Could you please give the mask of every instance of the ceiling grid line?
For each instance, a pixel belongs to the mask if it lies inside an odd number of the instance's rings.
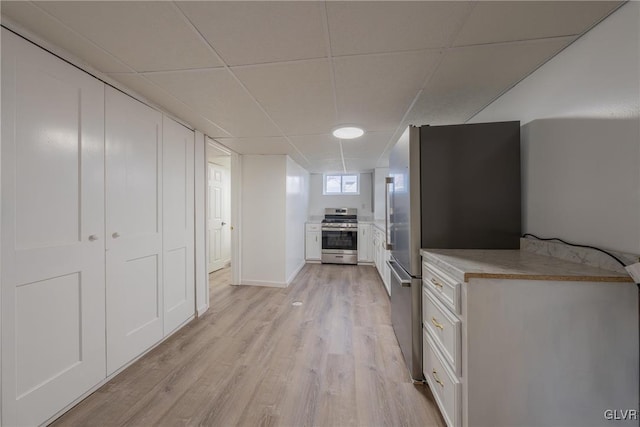
[[[473,11],[477,5],[477,2],[474,2],[467,12],[466,16],[461,21],[457,29],[452,34],[447,46],[441,49],[437,64],[433,69],[432,72],[427,75],[421,87],[416,94],[400,121],[398,126],[392,135],[389,141],[376,161],[376,165],[380,164],[381,159],[387,151],[398,139],[406,126],[405,121],[419,99],[423,92],[436,74],[442,63],[448,50],[455,41],[469,19]]]
[[[575,37],[573,41],[569,43],[553,55],[542,62],[536,67],[510,85],[487,103],[471,114],[463,123],[466,123],[477,115],[485,108],[490,105],[499,98],[517,85],[541,67],[570,46],[596,26],[610,15],[620,8],[625,3],[623,2],[600,19],[596,21],[588,28],[579,33],[569,35],[564,37]],[[548,37],[543,39],[563,38],[563,36],[556,36],[554,37]],[[533,39],[535,40],[544,40],[541,39]]]
[[[340,118],[337,96],[337,91],[335,79],[335,71],[331,47],[331,41],[327,9],[327,1],[325,0],[323,3],[322,11],[324,36],[326,41],[327,57],[329,65],[330,80],[331,84],[335,114],[336,126]],[[338,139],[341,159],[344,173],[347,173],[346,162],[343,149],[342,139]]]
[[[108,50],[74,29],[63,22],[55,16],[32,1],[29,1],[29,3],[50,18],[79,38],[85,41],[117,62],[129,70],[131,72],[107,73],[107,75],[128,74],[133,74],[141,78],[183,106],[192,111],[204,120],[222,131],[228,135],[232,136],[228,131],[206,117],[199,114],[195,111],[187,104],[168,92],[158,85],[148,79],[137,71],[130,65],[113,54]]]
[[[290,144],[307,163],[310,166],[311,162],[283,131],[280,126],[276,123],[263,106],[236,75],[231,68],[222,58],[191,20],[177,4],[175,1],[171,1],[172,6],[176,9],[185,21],[200,39],[223,64],[224,68],[243,89],[268,119],[276,128],[280,132],[282,137]]]
[[[70,27],[62,21],[41,7],[33,1],[27,2],[36,8],[53,20],[75,35],[87,42],[94,47],[108,55],[112,59],[125,67],[133,72],[136,72],[130,65],[126,63],[122,60],[87,37]]]
[[[2,19],[11,29],[45,47],[82,68],[134,98],[204,132],[239,154],[288,154],[313,173],[363,171],[386,166],[391,148],[407,125],[446,125],[466,122],[624,4],[618,1],[532,2],[485,2],[477,0],[457,2],[336,2],[329,0],[309,2],[108,2],[2,1]],[[352,141],[337,139],[330,133],[337,125],[354,123],[368,129],[363,138]]]

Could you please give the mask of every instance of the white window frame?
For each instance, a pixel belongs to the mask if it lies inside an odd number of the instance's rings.
[[[323,195],[332,196],[336,195],[337,196],[355,196],[360,195],[360,173],[323,173],[323,181],[322,185],[323,187]],[[342,192],[342,176],[355,176],[356,178],[357,192]],[[340,192],[327,192],[327,176],[340,176],[341,178]]]

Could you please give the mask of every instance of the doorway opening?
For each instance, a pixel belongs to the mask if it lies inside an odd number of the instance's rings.
[[[207,138],[206,151],[207,164],[206,219],[206,243],[207,271],[210,279],[217,277],[225,277],[228,284],[238,284],[239,262],[237,229],[238,207],[238,187],[237,176],[239,164],[238,155],[210,138]]]

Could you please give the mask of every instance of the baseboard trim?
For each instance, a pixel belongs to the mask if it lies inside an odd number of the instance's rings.
[[[298,267],[290,276],[287,280],[286,285],[287,286],[288,286],[292,283],[295,278],[304,267],[305,266],[305,262],[303,260]]]
[[[240,285],[257,286],[270,287],[281,288],[285,288],[287,287],[287,283],[283,282],[263,281],[255,280],[249,280],[243,279]]]
[[[201,307],[197,308],[196,314],[197,312],[197,317],[201,317],[207,310],[208,312],[209,306],[208,304]]]

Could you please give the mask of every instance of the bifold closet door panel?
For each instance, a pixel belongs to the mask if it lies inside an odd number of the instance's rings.
[[[105,87],[106,194],[106,229],[107,235],[106,274],[107,372],[111,374],[163,338],[162,232],[162,114],[111,87]]]
[[[194,132],[164,115],[163,122],[163,238],[164,330],[166,336],[195,314],[194,217]]]
[[[2,29],[2,92],[1,199],[2,254],[0,270],[2,331],[2,425],[40,425],[106,377],[105,353],[104,186],[104,84],[8,31]]]

